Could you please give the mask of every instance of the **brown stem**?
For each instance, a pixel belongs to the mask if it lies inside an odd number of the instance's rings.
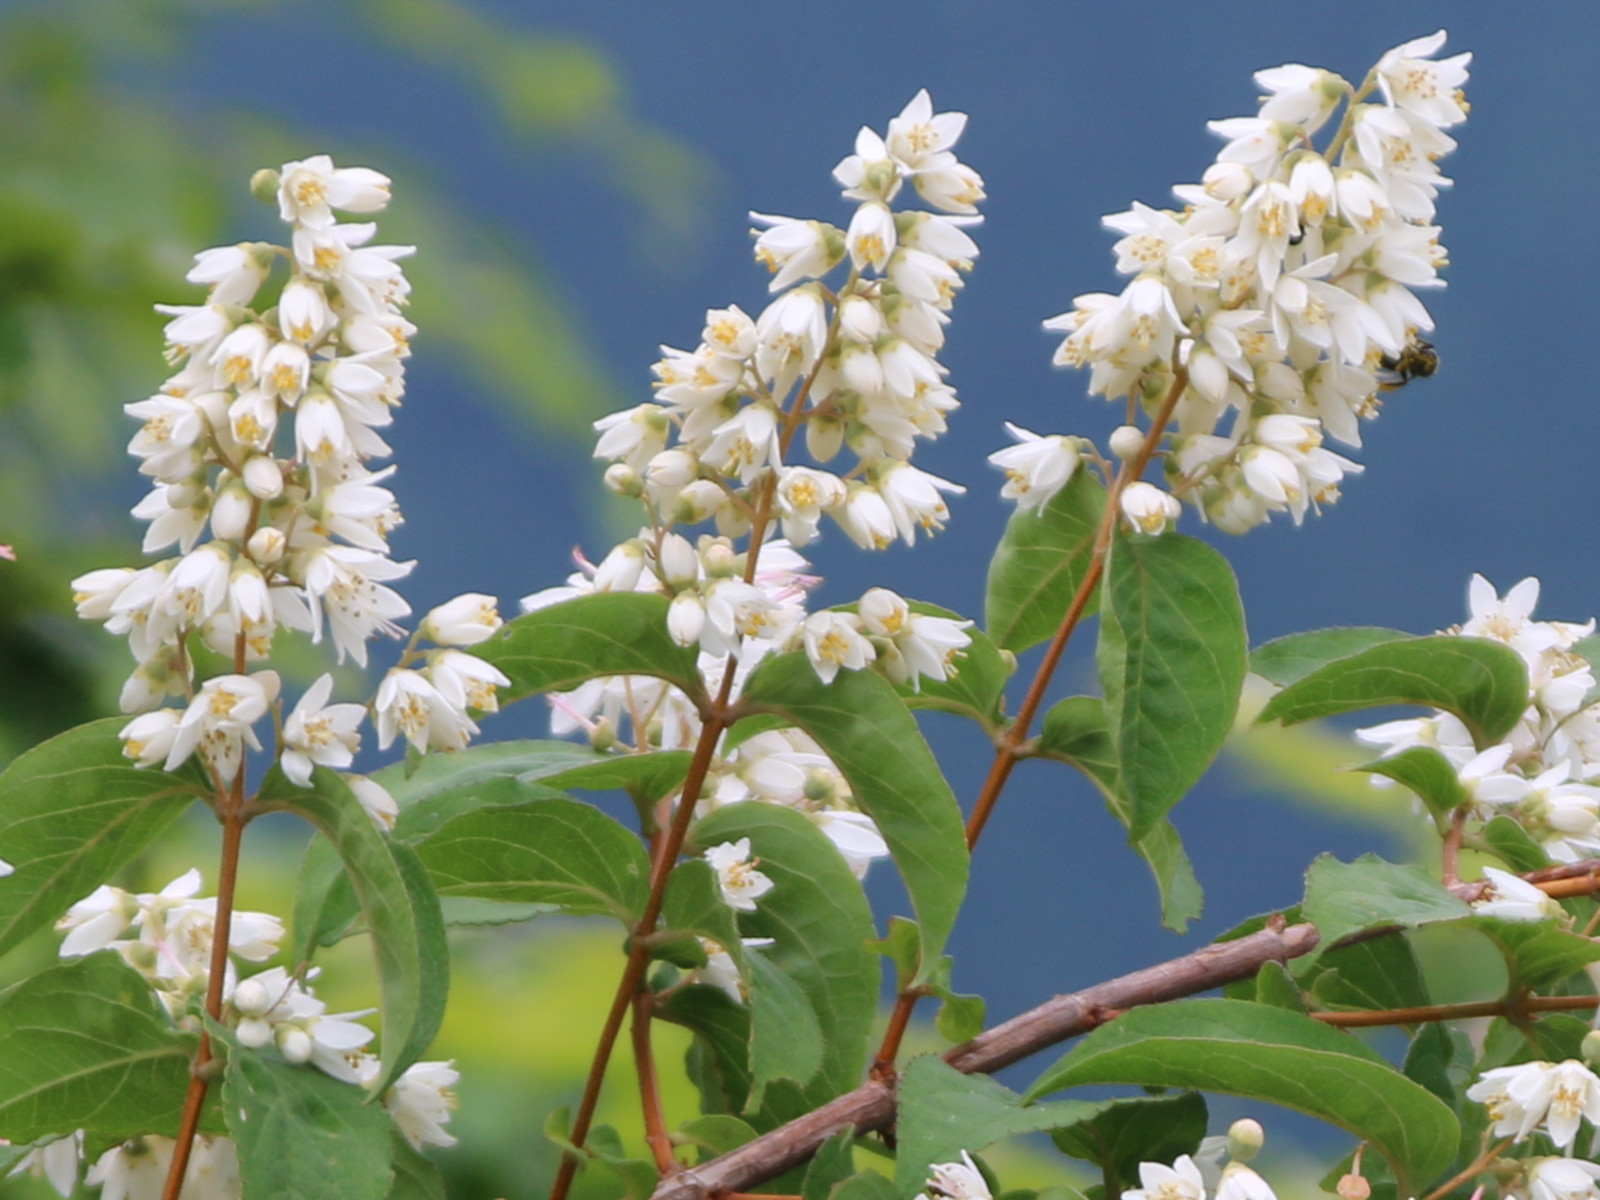
[[[1466,806],[1459,806],[1452,816],[1449,828],[1442,841],[1441,856],[1441,871],[1442,881],[1447,887],[1459,881],[1458,868],[1468,810]]]
[[[1484,1170],[1513,1143],[1514,1138],[1508,1138],[1486,1150],[1476,1159],[1459,1173],[1426,1195],[1422,1200],[1440,1200],[1456,1188]]]
[[[1142,476],[1188,382],[1186,369],[1179,369],[1137,457],[1124,463],[1108,491],[1106,507],[1095,536],[1089,566],[1049,646],[1015,718],[998,744],[990,769],[965,827],[968,850],[974,849],[1018,759],[1057,666],[1103,574],[1105,559],[1118,518],[1120,495],[1127,485]],[[908,991],[899,994],[871,1069],[874,1077],[886,1081],[892,1078],[899,1049],[920,993]]]
[[[646,1139],[654,1154],[658,1173],[665,1176],[677,1171],[679,1164],[673,1154],[673,1145],[666,1127],[650,1036],[653,997],[647,991],[640,991],[634,998],[631,1029],[633,1049],[640,1091]]]
[[[1387,1010],[1339,1012],[1332,1011],[1312,1012],[1307,1014],[1329,1025],[1346,1028],[1391,1026],[1488,1016],[1514,1017],[1533,1012],[1565,1011],[1592,1008],[1600,1003],[1600,995],[1547,997],[1531,996],[1515,1002],[1500,1000],[1424,1006]]]
[[[1087,1032],[1127,1008],[1190,996],[1254,975],[1265,961],[1283,962],[1309,952],[1318,942],[1317,932],[1310,924],[1270,928],[1244,938],[1209,946],[1187,955],[1053,1000],[1010,1020],[945,1053],[944,1060],[963,1073],[992,1072],[1071,1037]],[[703,1200],[714,1193],[742,1191],[774,1177],[806,1160],[831,1136],[847,1127],[862,1135],[890,1124],[895,1112],[894,1088],[874,1077],[856,1089],[705,1164],[686,1168],[659,1184],[652,1200]]]
[[[241,810],[243,806],[243,772],[242,767],[223,806],[223,834],[213,933],[213,942],[204,1009],[212,1020],[220,1020],[243,825]],[[207,1065],[213,1057],[209,1034],[202,1031],[172,1159],[161,1200],[176,1200],[181,1190],[208,1085]]]

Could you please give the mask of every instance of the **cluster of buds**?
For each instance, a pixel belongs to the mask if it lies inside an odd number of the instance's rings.
[[[935,113],[925,90],[889,123],[885,136],[864,128],[834,174],[856,211],[845,230],[821,221],[757,214],[756,258],[772,271],[773,301],[754,319],[736,306],[708,311],[701,342],[692,352],[664,347],[652,401],[598,420],[596,457],[610,462],[605,478],[612,492],[641,500],[649,523],[594,564],[582,558],[566,585],[523,598],[528,612],[586,593],[636,591],[669,596],[668,632],[681,645],[698,647],[701,674],[714,691],[733,670],[733,695],[756,664],[772,652],[805,649],[821,680],[874,666],[899,684],[946,679],[969,641],[965,622],[913,612],[899,596],[874,588],[850,611],[806,612],[806,593],[819,582],[798,550],[817,538],[826,515],[862,548],[875,549],[941,529],[949,514],[942,495],[963,489],[910,465],[917,440],[941,435],[957,400],[937,359],[954,299],[978,249],[965,229],[976,222],[983,181],[952,152],[967,119],[960,113]],[[833,840],[858,875],[887,850],[873,822],[857,810],[841,775],[812,738],[792,729],[746,742],[716,758],[702,808],[761,797],[806,812]],[[681,692],[658,679],[620,677],[593,681],[551,699],[555,735],[582,731],[598,749],[613,749],[631,728],[632,748],[689,746],[701,735],[700,715]],[[894,209],[907,184],[934,211]],[[841,266],[849,273],[835,290],[821,279]],[[827,469],[846,449],[856,461],[846,470]],[[814,466],[794,462],[802,443]],[[716,532],[684,532],[709,521]],[[783,537],[762,540],[776,526]]]
[[[1462,95],[1470,54],[1434,61],[1444,31],[1388,50],[1358,88],[1328,70],[1292,64],[1260,72],[1255,79],[1267,92],[1257,114],[1210,123],[1226,143],[1199,184],[1175,187],[1182,212],[1139,205],[1104,220],[1121,238],[1115,245],[1118,272],[1133,278],[1119,294],[1086,294],[1045,327],[1066,334],[1055,363],[1090,369],[1089,391],[1153,414],[1179,388],[1167,428],[1166,495],[1152,485],[1123,493],[1124,515],[1138,529],[1157,533],[1188,503],[1225,532],[1243,533],[1285,510],[1296,520],[1337,498],[1341,479],[1361,467],[1323,446],[1325,436],[1359,447],[1359,420],[1377,415],[1379,391],[1432,366],[1416,336],[1433,324],[1413,290],[1442,286],[1438,273],[1447,261],[1433,221],[1437,191],[1448,184],[1435,163],[1456,145],[1444,130],[1466,119]],[[1023,442],[993,458],[1008,474],[1007,495],[1038,506],[1069,477],[1081,443],[1013,431]],[[1132,424],[1113,434],[1112,454],[1129,459],[1146,434]],[[1343,118],[1321,150],[1313,140],[1343,104]]]
[[[156,893],[133,894],[106,884],[72,907],[56,926],[66,935],[59,952],[64,959],[111,949],[141,973],[179,1027],[197,1031],[213,953],[216,899],[199,896],[200,873],[192,869]],[[274,957],[285,930],[280,920],[271,914],[235,911],[231,919],[221,1022],[233,1030],[239,1046],[250,1052],[272,1045],[287,1062],[312,1066],[343,1082],[367,1088],[377,1080],[380,1059],[364,1050],[375,1033],[357,1020],[376,1010],[330,1014],[308,985],[316,970],[299,979],[278,966],[239,980],[234,959],[257,964]],[[449,1062],[414,1063],[384,1094],[382,1103],[413,1147],[454,1145],[456,1139],[443,1129],[454,1108],[458,1073]],[[84,1181],[110,1200],[160,1195],[174,1149],[173,1139],[151,1134],[110,1147],[88,1169]],[[241,1195],[236,1148],[227,1137],[206,1135],[195,1139],[184,1193],[224,1199]],[[28,1171],[45,1176],[64,1198],[74,1193],[83,1147],[81,1135],[58,1139],[23,1156],[12,1173]]]
[[[168,360],[180,367],[153,397],[125,406],[143,425],[128,447],[154,488],[132,511],[149,524],[143,547],[148,554],[177,546],[178,555],[145,567],[95,570],[73,581],[78,614],[126,637],[138,665],[122,690],[121,708],[139,715],[122,731],[128,757],[173,770],[197,752],[223,783],[238,775],[245,749],[261,750],[253,725],[279,706],[279,677],[271,670],[244,671],[267,656],[280,627],[332,638],[339,655],[366,666],[369,638],[403,633],[395,622],[411,609],[387,583],[408,574],[413,563],[392,561],[387,538],[403,519],[386,482],[394,467],[371,471],[368,462],[391,452],[379,433],[401,401],[412,326],[402,314],[409,287],[398,263],[412,248],[371,244],[376,225],[339,223],[334,212],[375,213],[389,202],[388,178],[364,168],[338,168],[321,155],[256,174],[252,188],[275,202],[290,231],[288,247],[256,242],[202,251],[187,279],[210,287],[204,305],[165,306]],[[374,711],[383,748],[401,733],[418,749],[462,747],[477,730],[467,710],[492,711],[501,674],[475,658],[447,649],[428,653],[425,667],[391,672]],[[343,770],[359,748],[361,705],[327,705],[333,683],[326,675],[308,691],[285,723],[281,759],[286,775],[305,787],[314,764]],[[469,594],[431,612],[419,632],[444,646],[475,645],[500,625],[491,598]],[[195,684],[192,637],[233,662],[236,671]],[[362,794],[375,816],[393,808],[371,786]],[[257,301],[280,259],[289,277]],[[187,698],[185,709],[158,708],[169,694]]]
[[[1359,740],[1382,747],[1385,757],[1419,746],[1437,750],[1451,763],[1472,803],[1471,818],[1482,822],[1503,814],[1520,824],[1555,862],[1572,862],[1600,851],[1600,703],[1591,703],[1596,680],[1590,664],[1573,647],[1596,630],[1594,619],[1582,624],[1535,621],[1531,617],[1539,595],[1538,579],[1524,579],[1501,598],[1483,576],[1474,575],[1469,588],[1470,620],[1443,633],[1492,639],[1520,653],[1529,671],[1528,705],[1520,721],[1502,741],[1479,751],[1468,728],[1456,716],[1439,710],[1423,717],[1396,720],[1356,731]],[[1374,784],[1386,785],[1391,781],[1374,775]],[[1521,914],[1531,919],[1540,914],[1530,909]],[[1507,902],[1505,915],[1518,915]]]

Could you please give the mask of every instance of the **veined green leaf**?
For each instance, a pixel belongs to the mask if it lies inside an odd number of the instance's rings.
[[[1086,1036],[1027,1091],[1028,1098],[1083,1084],[1120,1084],[1198,1088],[1278,1103],[1330,1122],[1366,1141],[1387,1159],[1401,1181],[1402,1195],[1413,1195],[1443,1172],[1456,1157],[1459,1128],[1451,1109],[1354,1038],[1309,1017],[1271,1006],[1232,1000],[1193,1000],[1136,1008]]]
[[[1012,514],[989,568],[985,613],[985,629],[997,646],[1017,653],[1053,637],[1090,568],[1094,539],[1105,508],[1105,490],[1089,471],[1082,470],[1038,512],[1018,510]],[[1099,601],[1091,595],[1083,615],[1092,615]]]
[[[1319,949],[1331,948],[1340,939],[1359,930],[1389,927],[1410,928],[1426,922],[1457,919],[1469,913],[1469,907],[1420,866],[1390,863],[1372,854],[1364,855],[1347,865],[1327,853],[1318,857],[1307,871],[1307,893],[1301,909],[1304,919],[1315,925],[1321,936]]]
[[[1147,539],[1119,534],[1113,541],[1107,565],[1097,657],[1106,702],[1107,728],[1117,759],[1121,791],[1127,799],[1130,836],[1137,840],[1149,833],[1201,776],[1221,747],[1231,727],[1245,675],[1247,653],[1243,612],[1232,570],[1220,554],[1201,541],[1175,534]]]
[[[1014,666],[985,634],[969,627],[971,643],[955,663],[949,677],[943,681],[922,679],[917,690],[908,685],[896,685],[908,707],[949,712],[976,721],[987,733],[994,734],[1004,723],[1004,691]],[[911,611],[921,614],[959,620],[961,614],[930,604],[910,602]]]
[[[615,675],[642,675],[658,677],[680,688],[698,705],[706,702],[698,669],[696,648],[679,646],[668,634],[666,620],[669,601],[664,596],[629,592],[583,596],[531,612],[508,622],[495,636],[473,648],[473,653],[496,666],[512,681],[510,687],[501,691],[502,704],[535,694],[568,689],[591,678]]]
[[[0,994],[0,1136],[19,1144],[50,1135],[68,1135],[78,1128],[111,1142],[145,1133],[176,1135],[199,1038],[176,1030],[145,979],[113,953],[97,953],[47,969]]]
[[[1390,778],[1412,791],[1435,817],[1444,817],[1461,804],[1469,802],[1471,798],[1462,784],[1453,764],[1438,750],[1428,746],[1415,746],[1396,754],[1368,762],[1352,769]]]
[[[1442,635],[1382,643],[1325,665],[1284,688],[1265,705],[1257,721],[1281,720],[1286,725],[1330,715],[1389,705],[1418,705],[1450,711],[1464,721],[1480,748],[1502,739],[1521,717],[1528,704],[1527,669],[1519,653],[1500,643],[1479,638]]]
[[[311,822],[336,848],[356,891],[371,935],[379,977],[382,1026],[382,1066],[371,1093],[380,1094],[427,1049],[440,1025],[448,986],[448,954],[438,898],[415,851],[379,832],[343,778],[329,769],[316,768],[310,789],[297,788],[276,766],[267,775],[257,799],[264,809],[295,812]]]
[[[143,851],[148,844],[191,805],[212,795],[199,764],[191,760],[174,773],[136,768],[123,754],[119,731],[128,723],[122,716],[89,723],[51,738],[16,758],[0,777],[0,857],[16,869],[0,881],[0,955],[34,932],[49,925]]]
[[[1277,685],[1284,686],[1294,683],[1331,662],[1346,658],[1383,643],[1410,639],[1413,635],[1391,629],[1376,627],[1336,627],[1290,635],[1269,641],[1250,653],[1250,670]]]
[[[902,700],[888,681],[872,671],[840,672],[832,684],[822,684],[804,653],[791,653],[767,660],[752,673],[745,686],[740,705],[755,711],[777,711],[812,736],[848,780],[855,802],[876,821],[905,883],[921,928],[925,961],[923,970],[941,952],[965,893],[969,861],[961,812],[935,758]]]
[[[1109,1196],[1124,1186],[1131,1187],[1139,1181],[1139,1163],[1148,1162],[1170,1163],[1183,1154],[1194,1155],[1206,1133],[1208,1111],[1204,1098],[1195,1091],[1142,1099],[1112,1101],[1096,1106],[1099,1110],[1078,1123],[1051,1131],[1051,1139],[1064,1154],[1097,1164]]]

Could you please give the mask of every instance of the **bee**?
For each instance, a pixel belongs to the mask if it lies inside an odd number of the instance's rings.
[[[1383,355],[1380,360],[1380,390],[1393,390],[1401,387],[1414,378],[1425,378],[1433,375],[1439,367],[1439,356],[1431,343],[1413,333],[1405,346],[1398,355]]]

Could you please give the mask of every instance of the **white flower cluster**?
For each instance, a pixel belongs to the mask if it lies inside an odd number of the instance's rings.
[[[112,949],[143,975],[179,1027],[199,1029],[198,1012],[208,984],[215,930],[215,897],[199,897],[200,873],[192,869],[156,893],[133,894],[106,884],[70,908],[55,928],[67,934],[59,951],[64,959]],[[240,1046],[253,1051],[272,1044],[288,1063],[311,1065],[344,1082],[366,1087],[376,1081],[380,1059],[364,1051],[375,1032],[355,1020],[377,1010],[330,1014],[308,985],[319,972],[312,968],[303,981],[277,966],[240,980],[230,956],[223,988],[223,1023],[233,1027]],[[456,1139],[443,1129],[454,1107],[458,1073],[449,1062],[420,1062],[409,1068],[383,1095],[384,1106],[413,1147],[454,1145]],[[87,1171],[85,1183],[102,1186],[102,1200],[158,1200],[175,1148],[171,1138],[149,1135],[110,1147]],[[236,1149],[227,1137],[203,1135],[195,1140],[183,1194],[213,1200],[234,1200],[241,1195]],[[230,923],[229,955],[258,964],[274,957],[285,929],[275,915],[235,910]],[[73,1193],[82,1151],[82,1136],[62,1137],[23,1156],[13,1171],[44,1175],[64,1198]]]
[[[133,514],[150,522],[143,546],[147,553],[178,546],[179,555],[147,567],[98,569],[73,581],[78,614],[128,638],[138,666],[121,692],[122,711],[141,714],[124,731],[129,758],[172,771],[197,750],[224,783],[237,775],[245,747],[261,748],[252,726],[277,705],[279,680],[273,671],[242,672],[243,664],[265,659],[279,627],[332,637],[339,654],[366,666],[368,638],[403,633],[395,621],[411,609],[388,585],[415,565],[389,559],[388,534],[403,521],[393,494],[383,484],[395,469],[368,470],[368,461],[391,453],[378,431],[391,423],[404,391],[404,366],[414,328],[401,314],[410,288],[398,264],[413,248],[372,245],[375,224],[338,224],[333,210],[369,214],[387,206],[390,181],[373,170],[337,167],[324,155],[258,174],[256,183],[274,190],[291,245],[251,243],[202,251],[187,279],[210,287],[205,305],[158,307],[173,318],[166,327],[169,360],[181,366],[156,395],[125,407],[144,423],[128,447],[155,485]],[[501,673],[456,650],[432,652],[424,669],[391,671],[377,705],[379,740],[384,749],[402,732],[418,749],[462,747],[477,730],[467,709],[492,711]],[[306,787],[313,765],[347,768],[359,746],[360,705],[327,705],[332,680],[325,675],[303,698],[285,726],[284,771]],[[432,612],[421,633],[446,646],[475,644],[499,626],[492,599],[469,593]],[[190,635],[236,663],[236,672],[195,684]],[[277,259],[287,262],[289,277],[260,310],[253,306]],[[157,708],[168,694],[188,697],[184,710]]]
[[[1470,620],[1445,633],[1493,639],[1520,653],[1529,671],[1528,706],[1521,720],[1502,741],[1479,752],[1465,724],[1447,712],[1388,722],[1356,731],[1359,740],[1382,747],[1385,757],[1419,746],[1435,748],[1452,763],[1474,806],[1472,816],[1483,821],[1502,814],[1520,823],[1555,862],[1572,862],[1600,851],[1600,703],[1589,703],[1596,680],[1589,662],[1573,651],[1574,645],[1595,631],[1595,620],[1580,624],[1531,620],[1539,593],[1538,579],[1524,579],[1502,599],[1484,577],[1475,574],[1469,588]],[[1500,889],[1510,895],[1513,885],[1501,883]],[[1390,781],[1374,776],[1374,783],[1386,784]]]
[[[1485,1105],[1492,1123],[1492,1137],[1512,1137],[1520,1143],[1541,1125],[1558,1149],[1570,1152],[1579,1131],[1581,1118],[1600,1126],[1600,1079],[1583,1063],[1571,1059],[1558,1063],[1535,1061],[1488,1070],[1466,1091],[1467,1098]]]
[[[1226,532],[1243,533],[1285,510],[1299,523],[1307,510],[1336,500],[1341,479],[1361,467],[1324,447],[1324,436],[1358,447],[1360,418],[1376,415],[1380,387],[1404,379],[1417,332],[1433,326],[1414,289],[1443,286],[1437,272],[1447,263],[1433,220],[1438,189],[1448,184],[1435,163],[1456,144],[1443,130],[1466,119],[1460,92],[1470,55],[1433,60],[1446,38],[1443,31],[1388,50],[1358,89],[1328,70],[1293,63],[1256,74],[1267,94],[1257,114],[1210,123],[1226,143],[1199,184],[1175,187],[1182,212],[1139,205],[1104,219],[1117,234],[1117,271],[1133,278],[1120,293],[1077,296],[1073,310],[1044,323],[1067,336],[1054,357],[1057,364],[1090,368],[1090,392],[1156,410],[1184,370],[1186,383],[1173,414],[1165,496],[1152,485],[1124,493],[1124,515],[1138,528],[1155,533],[1177,514],[1179,497]],[[1004,495],[1040,507],[1070,477],[1079,446],[1013,429],[1022,443],[992,457],[1009,476]],[[1343,103],[1343,120],[1322,150],[1312,140]]]

